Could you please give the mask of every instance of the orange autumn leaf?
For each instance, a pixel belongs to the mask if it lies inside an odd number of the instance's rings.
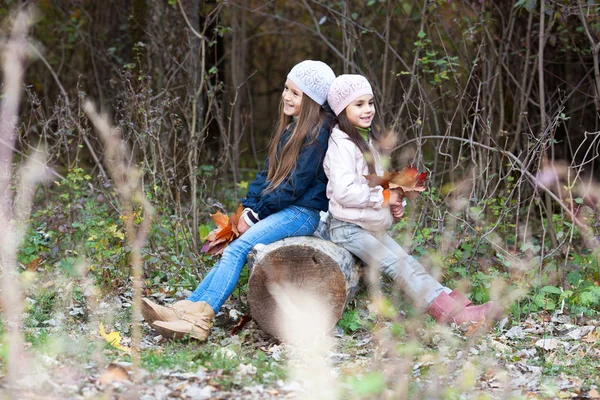
[[[216,236],[216,230],[213,230],[207,235],[206,240],[211,242],[215,240]]]
[[[419,173],[417,169],[411,166],[408,166],[399,171],[385,172],[383,176],[378,176],[373,174],[365,176],[370,187],[381,186],[385,189],[396,190],[400,192],[401,197],[416,198],[418,194],[426,189],[425,183],[427,178],[427,172],[423,172]]]
[[[218,210],[215,214],[211,214],[211,216],[213,220],[217,226],[217,228],[222,228],[226,227],[229,223],[229,217],[219,211]]]
[[[240,235],[240,234],[237,229],[238,222],[241,217],[243,209],[242,205],[240,204],[237,209],[236,213],[232,214],[230,218],[230,225],[236,237]]]
[[[230,216],[228,216],[220,212],[210,215],[217,226],[218,227],[207,235],[206,242],[202,248],[201,251],[207,254],[214,255],[218,255],[222,254],[227,245],[232,241],[237,238],[240,234],[237,228],[238,221],[241,217],[244,208],[239,204],[237,211]]]
[[[413,167],[405,167],[394,176],[393,176],[389,183],[390,190],[399,187],[406,191],[421,191],[425,190],[425,183],[427,176],[426,172],[419,173],[417,169]]]
[[[231,237],[235,235],[230,224],[226,226],[221,228],[216,228],[220,230],[216,233],[215,241],[219,241],[226,240]]]
[[[394,176],[399,173],[395,171],[391,172],[389,171],[385,171],[383,176],[379,176],[375,174],[365,175],[365,177],[370,187],[382,186],[384,189],[388,189],[390,181],[394,178]]]
[[[486,330],[491,326],[488,320],[484,317],[483,318],[477,321],[471,322],[470,324],[466,326],[465,336],[470,337],[474,335],[474,334],[478,332],[482,332]]]

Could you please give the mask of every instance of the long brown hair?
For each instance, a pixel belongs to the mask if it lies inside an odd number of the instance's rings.
[[[346,108],[338,116],[338,124],[340,129],[347,134],[351,142],[357,146],[362,153],[368,167],[369,174],[376,174],[373,154],[368,144],[360,134],[356,128],[348,119],[346,113]],[[373,139],[377,141],[378,136],[373,128],[371,128],[370,134]]]
[[[310,143],[315,140],[323,124],[327,123],[329,118],[326,111],[317,103],[304,93],[301,102],[300,112],[294,126],[289,126],[293,124],[292,118],[284,114],[283,109],[283,101],[280,99],[280,118],[269,148],[269,166],[267,178],[269,182],[268,186],[264,190],[265,194],[270,192],[279,186],[286,179],[296,166],[297,159],[306,137],[309,136],[313,139]],[[280,141],[284,132],[287,128],[294,129],[284,146],[280,149]]]

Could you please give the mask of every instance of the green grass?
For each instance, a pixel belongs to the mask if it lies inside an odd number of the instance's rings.
[[[52,317],[51,314],[56,302],[56,294],[54,291],[46,290],[40,293],[36,296],[30,297],[32,301],[26,304],[27,317],[24,322],[25,327],[32,328],[38,327]]]
[[[199,360],[200,355],[202,354],[200,350],[201,346],[185,341],[171,341],[160,348],[143,351],[141,357],[142,367],[152,372],[161,369],[182,369],[185,371],[196,371],[201,364]]]
[[[274,361],[261,350],[246,347],[239,344],[231,344],[224,347],[220,344],[213,342],[201,343],[191,340],[187,341],[169,341],[159,349],[147,350],[142,353],[142,367],[149,371],[156,371],[161,369],[176,370],[182,370],[190,372],[195,372],[201,367],[205,368],[212,376],[215,382],[226,389],[256,384],[268,384],[285,378],[286,374],[282,364]],[[248,375],[240,374],[239,369],[241,364],[254,366],[256,372]]]
[[[576,377],[582,380],[582,387],[588,390],[592,384],[599,385],[600,381],[597,356],[595,355],[593,350],[586,352],[582,355],[578,351],[576,355],[567,353],[562,345],[552,354],[542,358],[541,366],[543,375],[550,378],[555,377],[559,377],[563,375]]]

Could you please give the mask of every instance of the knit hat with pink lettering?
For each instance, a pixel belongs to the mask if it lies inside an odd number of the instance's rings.
[[[361,75],[355,75],[345,74],[337,77],[331,84],[327,97],[328,103],[337,117],[351,102],[360,97],[367,94],[374,95],[371,86],[366,78]]]

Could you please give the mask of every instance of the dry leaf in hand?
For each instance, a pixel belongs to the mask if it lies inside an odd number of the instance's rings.
[[[393,177],[399,173],[396,171],[391,172],[389,171],[385,171],[383,176],[379,176],[375,174],[365,175],[369,186],[372,187],[381,186],[385,189],[389,189],[389,184]]]
[[[130,348],[123,346],[120,344],[121,340],[121,336],[119,332],[115,331],[115,332],[106,333],[105,330],[103,323],[99,323],[99,332],[102,337],[112,346],[118,349],[126,352],[130,352]]]
[[[417,191],[421,191],[426,190],[425,183],[427,176],[427,172],[423,172],[419,173],[415,167],[405,167],[392,177],[392,179],[389,184],[390,189],[393,189],[397,187],[403,188],[406,191],[413,190]]]
[[[421,172],[420,174],[416,168],[408,166],[399,171],[388,172],[386,171],[383,176],[371,175],[366,175],[365,177],[370,187],[381,186],[385,189],[396,190],[400,192],[401,197],[416,198],[418,194],[426,189],[425,183],[427,178],[427,172]]]
[[[217,227],[207,235],[206,242],[202,248],[201,251],[207,254],[216,255],[221,255],[228,244],[240,235],[237,226],[238,222],[241,217],[243,210],[242,205],[239,205],[237,211],[230,216],[228,216],[218,211],[214,214],[210,214]]]

